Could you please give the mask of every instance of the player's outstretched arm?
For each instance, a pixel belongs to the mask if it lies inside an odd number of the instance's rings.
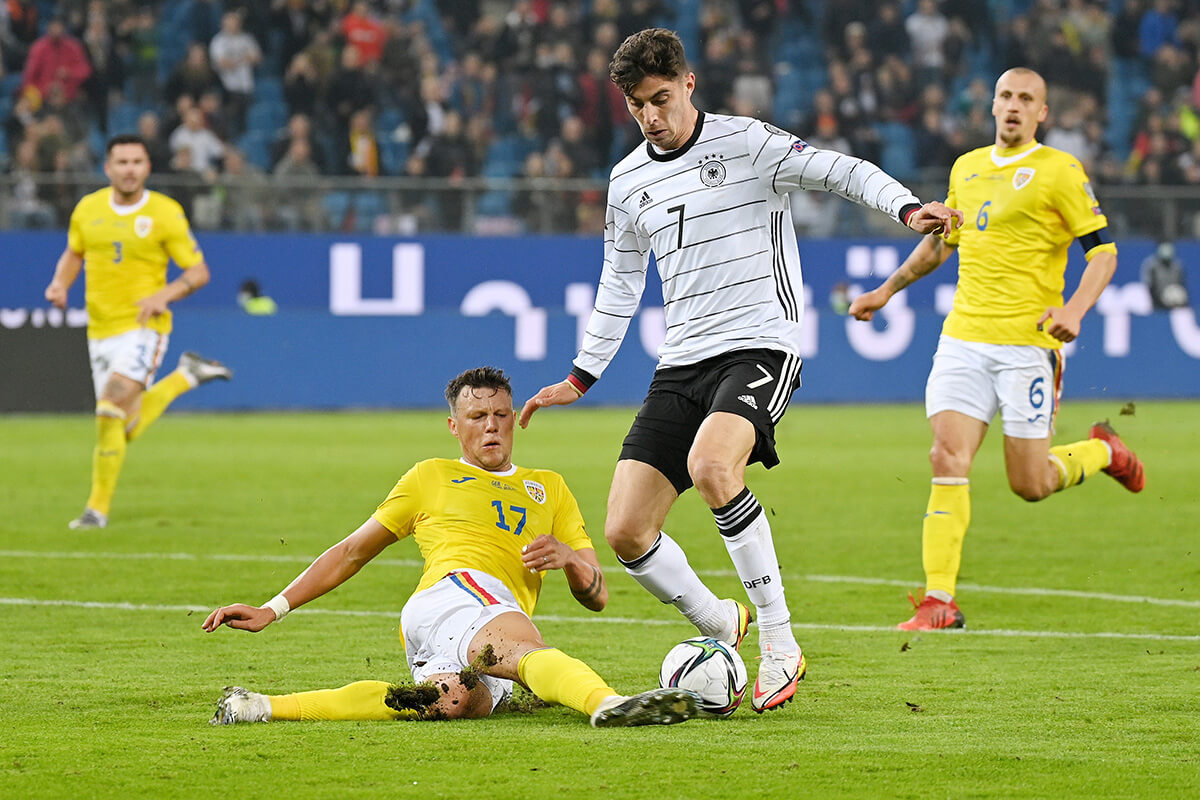
[[[880,286],[855,298],[849,307],[848,314],[859,320],[868,321],[872,319],[874,312],[885,306],[892,296],[917,280],[933,271],[948,259],[955,248],[945,242],[941,235],[930,233],[923,238],[896,271]]]
[[[286,615],[289,611],[330,591],[343,583],[359,571],[363,566],[396,540],[396,536],[372,517],[350,535],[321,555],[277,596],[260,607],[237,604],[221,607],[211,612],[202,625],[204,631],[211,632],[223,625],[236,629],[257,632]]]
[[[580,604],[593,611],[600,611],[606,606],[608,597],[607,586],[594,549],[586,548],[575,550],[551,535],[541,535],[522,549],[522,559],[524,566],[532,572],[562,569],[566,577],[573,595]]]
[[[73,251],[68,247],[64,251],[56,264],[55,272],[51,282],[45,290],[45,299],[53,305],[61,309],[66,309],[68,292],[80,273],[83,265],[83,259],[82,255]]]
[[[533,414],[537,409],[548,406],[569,404],[574,402],[582,396],[582,392],[568,381],[564,381],[544,387],[525,403],[520,413],[519,424],[523,429],[527,427]]]

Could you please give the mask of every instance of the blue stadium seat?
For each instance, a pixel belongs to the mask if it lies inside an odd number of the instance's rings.
[[[339,191],[331,191],[322,196],[322,206],[328,218],[328,224],[332,230],[338,231],[342,229],[351,206],[351,197],[347,192]]]
[[[287,124],[287,107],[282,101],[256,101],[249,109],[247,115],[247,131],[261,131],[273,135]]]
[[[511,216],[511,193],[507,191],[491,190],[486,192],[481,196],[476,205],[476,213],[481,216]]]
[[[911,180],[916,177],[915,144],[911,128],[901,123],[880,123],[878,129],[883,145],[879,166],[889,174],[901,181]]]
[[[388,212],[387,202],[382,192],[365,191],[356,194],[353,201],[353,205],[355,213],[355,229],[360,232],[372,232],[376,217]]]
[[[269,171],[271,167],[270,158],[270,146],[274,138],[274,132],[259,130],[250,130],[241,137],[238,143],[238,147],[245,155],[248,161],[265,171]]]
[[[114,135],[121,132],[134,132],[137,128],[137,121],[143,110],[138,106],[129,102],[124,102],[109,108],[107,122],[108,130]]]
[[[23,77],[22,73],[12,73],[0,78],[0,96],[7,97],[14,97],[22,83]]]
[[[272,75],[262,75],[255,78],[255,85],[254,98],[255,102],[263,102],[268,101],[284,103],[284,98],[282,82],[279,77]]]

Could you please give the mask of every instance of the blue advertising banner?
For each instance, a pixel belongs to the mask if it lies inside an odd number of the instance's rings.
[[[406,239],[345,236],[206,234],[199,237],[214,276],[210,286],[178,305],[167,367],[178,353],[192,349],[228,362],[238,372],[235,381],[181,397],[181,408],[259,408],[416,407],[439,405],[444,381],[459,370],[487,362],[507,369],[521,398],[566,374],[592,305],[602,257],[600,239],[572,237],[485,238],[434,236]],[[897,296],[874,323],[858,323],[836,313],[837,296],[873,287],[891,273],[917,240],[802,240],[806,300],[803,384],[796,402],[875,402],[920,400],[942,318],[953,300],[954,261]],[[1200,327],[1191,308],[1154,313],[1137,269],[1155,243],[1122,240],[1119,273],[1085,322],[1081,338],[1067,349],[1067,398],[1200,397]],[[0,233],[3,273],[0,283],[0,361],[6,347],[28,347],[30,329],[78,328],[86,324],[81,285],[74,288],[67,313],[47,308],[42,293],[65,243],[64,234]],[[652,269],[641,310],[632,323],[620,354],[588,397],[589,403],[639,404],[650,378],[664,331],[659,284]],[[279,313],[264,318],[244,314],[235,303],[238,287],[251,278],[278,303]],[[1182,242],[1176,248],[1184,264],[1200,263],[1200,243]],[[1073,251],[1067,279],[1070,291],[1084,266],[1081,253]],[[21,408],[42,407],[33,398]],[[18,340],[5,332],[23,330]]]

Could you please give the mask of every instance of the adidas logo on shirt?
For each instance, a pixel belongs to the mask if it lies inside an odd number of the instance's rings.
[[[746,394],[738,397],[738,399],[745,403],[753,409],[758,410],[758,406],[756,401],[753,395]]]
[[[644,208],[652,202],[652,201],[647,191],[643,191],[639,201],[639,209]]]

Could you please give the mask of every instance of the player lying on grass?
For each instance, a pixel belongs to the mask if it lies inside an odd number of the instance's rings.
[[[210,633],[223,625],[257,633],[299,606],[335,589],[391,544],[411,534],[415,539],[425,562],[422,579],[401,612],[401,630],[416,691],[378,681],[362,681],[337,689],[268,696],[231,686],[220,699],[212,724],[282,720],[371,720],[473,718],[488,716],[511,692],[515,680],[542,699],[586,713],[595,727],[679,723],[696,714],[696,695],[681,689],[658,689],[627,697],[618,694],[586,664],[546,645],[531,619],[546,571],[562,570],[577,602],[596,612],[607,605],[606,584],[576,501],[560,475],[551,471],[519,467],[511,462],[515,420],[510,383],[502,371],[484,366],[458,375],[447,386],[450,432],[459,440],[461,459],[425,459],[407,472],[372,516],[356,531],[323,554],[277,596],[261,607],[236,604],[215,609],[202,625]]]

